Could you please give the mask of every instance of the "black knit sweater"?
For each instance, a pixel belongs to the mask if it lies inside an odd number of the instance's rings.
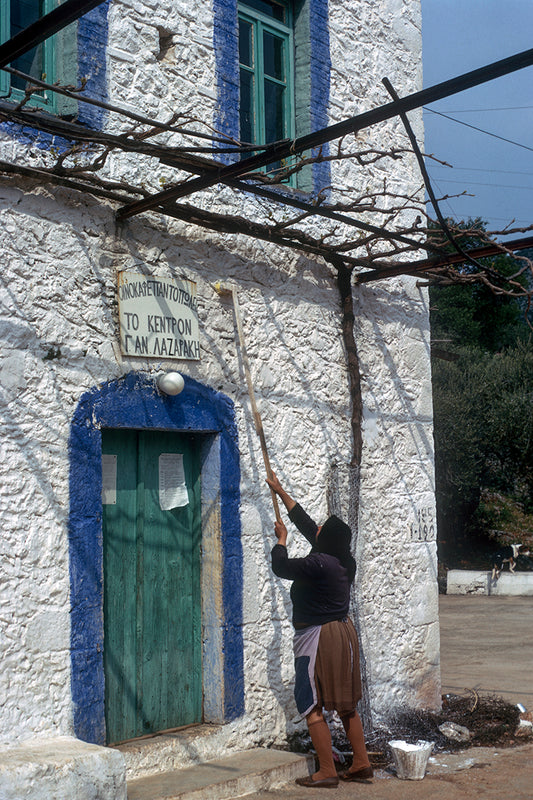
[[[293,608],[293,625],[300,627],[307,625],[318,625],[343,618],[348,615],[350,594],[350,583],[347,569],[342,565],[337,557],[319,552],[314,548],[318,527],[298,503],[289,514],[290,519],[313,546],[308,556],[301,558],[289,558],[285,546],[277,544],[272,548],[272,570],[279,577],[293,581],[290,592]]]

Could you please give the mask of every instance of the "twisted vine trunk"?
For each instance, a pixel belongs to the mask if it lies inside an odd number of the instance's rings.
[[[362,451],[362,423],[363,409],[359,360],[354,331],[355,320],[351,278],[353,271],[342,264],[336,264],[337,274],[337,284],[340,296],[342,315],[342,336],[346,352],[351,408],[352,453],[349,465],[349,499],[348,522],[353,532],[353,547],[356,549],[359,529],[360,474]],[[362,699],[358,705],[364,728],[367,733],[372,730],[372,721],[367,678],[367,669],[364,648],[360,647],[360,662],[363,691]],[[353,600],[353,610],[354,622],[360,638],[360,626],[359,599],[354,593]]]
[[[354,333],[354,320],[353,299],[351,281],[352,270],[340,264],[337,268],[337,283],[340,295],[342,314],[342,334],[347,356],[347,362],[349,382],[349,390],[351,403],[352,454],[350,465],[357,468],[361,466],[362,442],[362,400],[359,362]]]

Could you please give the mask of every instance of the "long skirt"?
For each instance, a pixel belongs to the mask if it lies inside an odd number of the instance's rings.
[[[341,717],[352,714],[356,710],[356,706],[362,695],[359,656],[359,645],[356,631],[351,620],[348,618],[328,623],[321,626],[315,665],[315,680],[317,695],[317,706],[330,710],[336,710]]]

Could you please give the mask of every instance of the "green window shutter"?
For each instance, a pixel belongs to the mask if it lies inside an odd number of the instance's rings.
[[[295,136],[293,75],[294,71],[292,16],[290,3],[265,0],[248,0],[239,4],[239,54],[240,76],[240,137],[243,142],[262,144]],[[274,168],[280,164],[269,166]]]
[[[76,25],[70,25],[33,49],[16,59],[11,66],[27,74],[50,83],[75,84],[77,80],[76,54]],[[0,0],[0,38],[3,43],[11,38],[30,24],[36,21],[60,4],[60,0]],[[77,101],[43,90],[32,95],[30,105],[43,108],[54,113],[65,115],[75,114],[77,110]],[[0,76],[0,92],[5,96],[11,91],[10,98],[17,102],[23,99],[26,81],[3,71]]]
[[[77,47],[77,22],[63,29],[54,35],[54,69],[55,79],[63,86],[76,86],[78,82]],[[74,99],[54,93],[53,102],[53,110],[60,116],[75,116],[78,112],[78,102]]]

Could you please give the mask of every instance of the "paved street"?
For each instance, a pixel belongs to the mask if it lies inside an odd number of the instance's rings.
[[[323,798],[334,800],[353,800],[360,798],[366,800],[533,800],[533,744],[503,751],[491,748],[475,748],[465,754],[448,758],[451,768],[431,767],[423,780],[400,780],[389,774],[379,771],[371,784],[346,784],[334,789],[304,789],[290,783],[278,791],[257,793],[248,796],[254,800],[309,800]]]
[[[440,595],[441,657],[442,693],[462,693],[466,687],[498,695],[511,702],[520,702],[529,710],[533,710],[533,597],[509,597],[470,595]]]

